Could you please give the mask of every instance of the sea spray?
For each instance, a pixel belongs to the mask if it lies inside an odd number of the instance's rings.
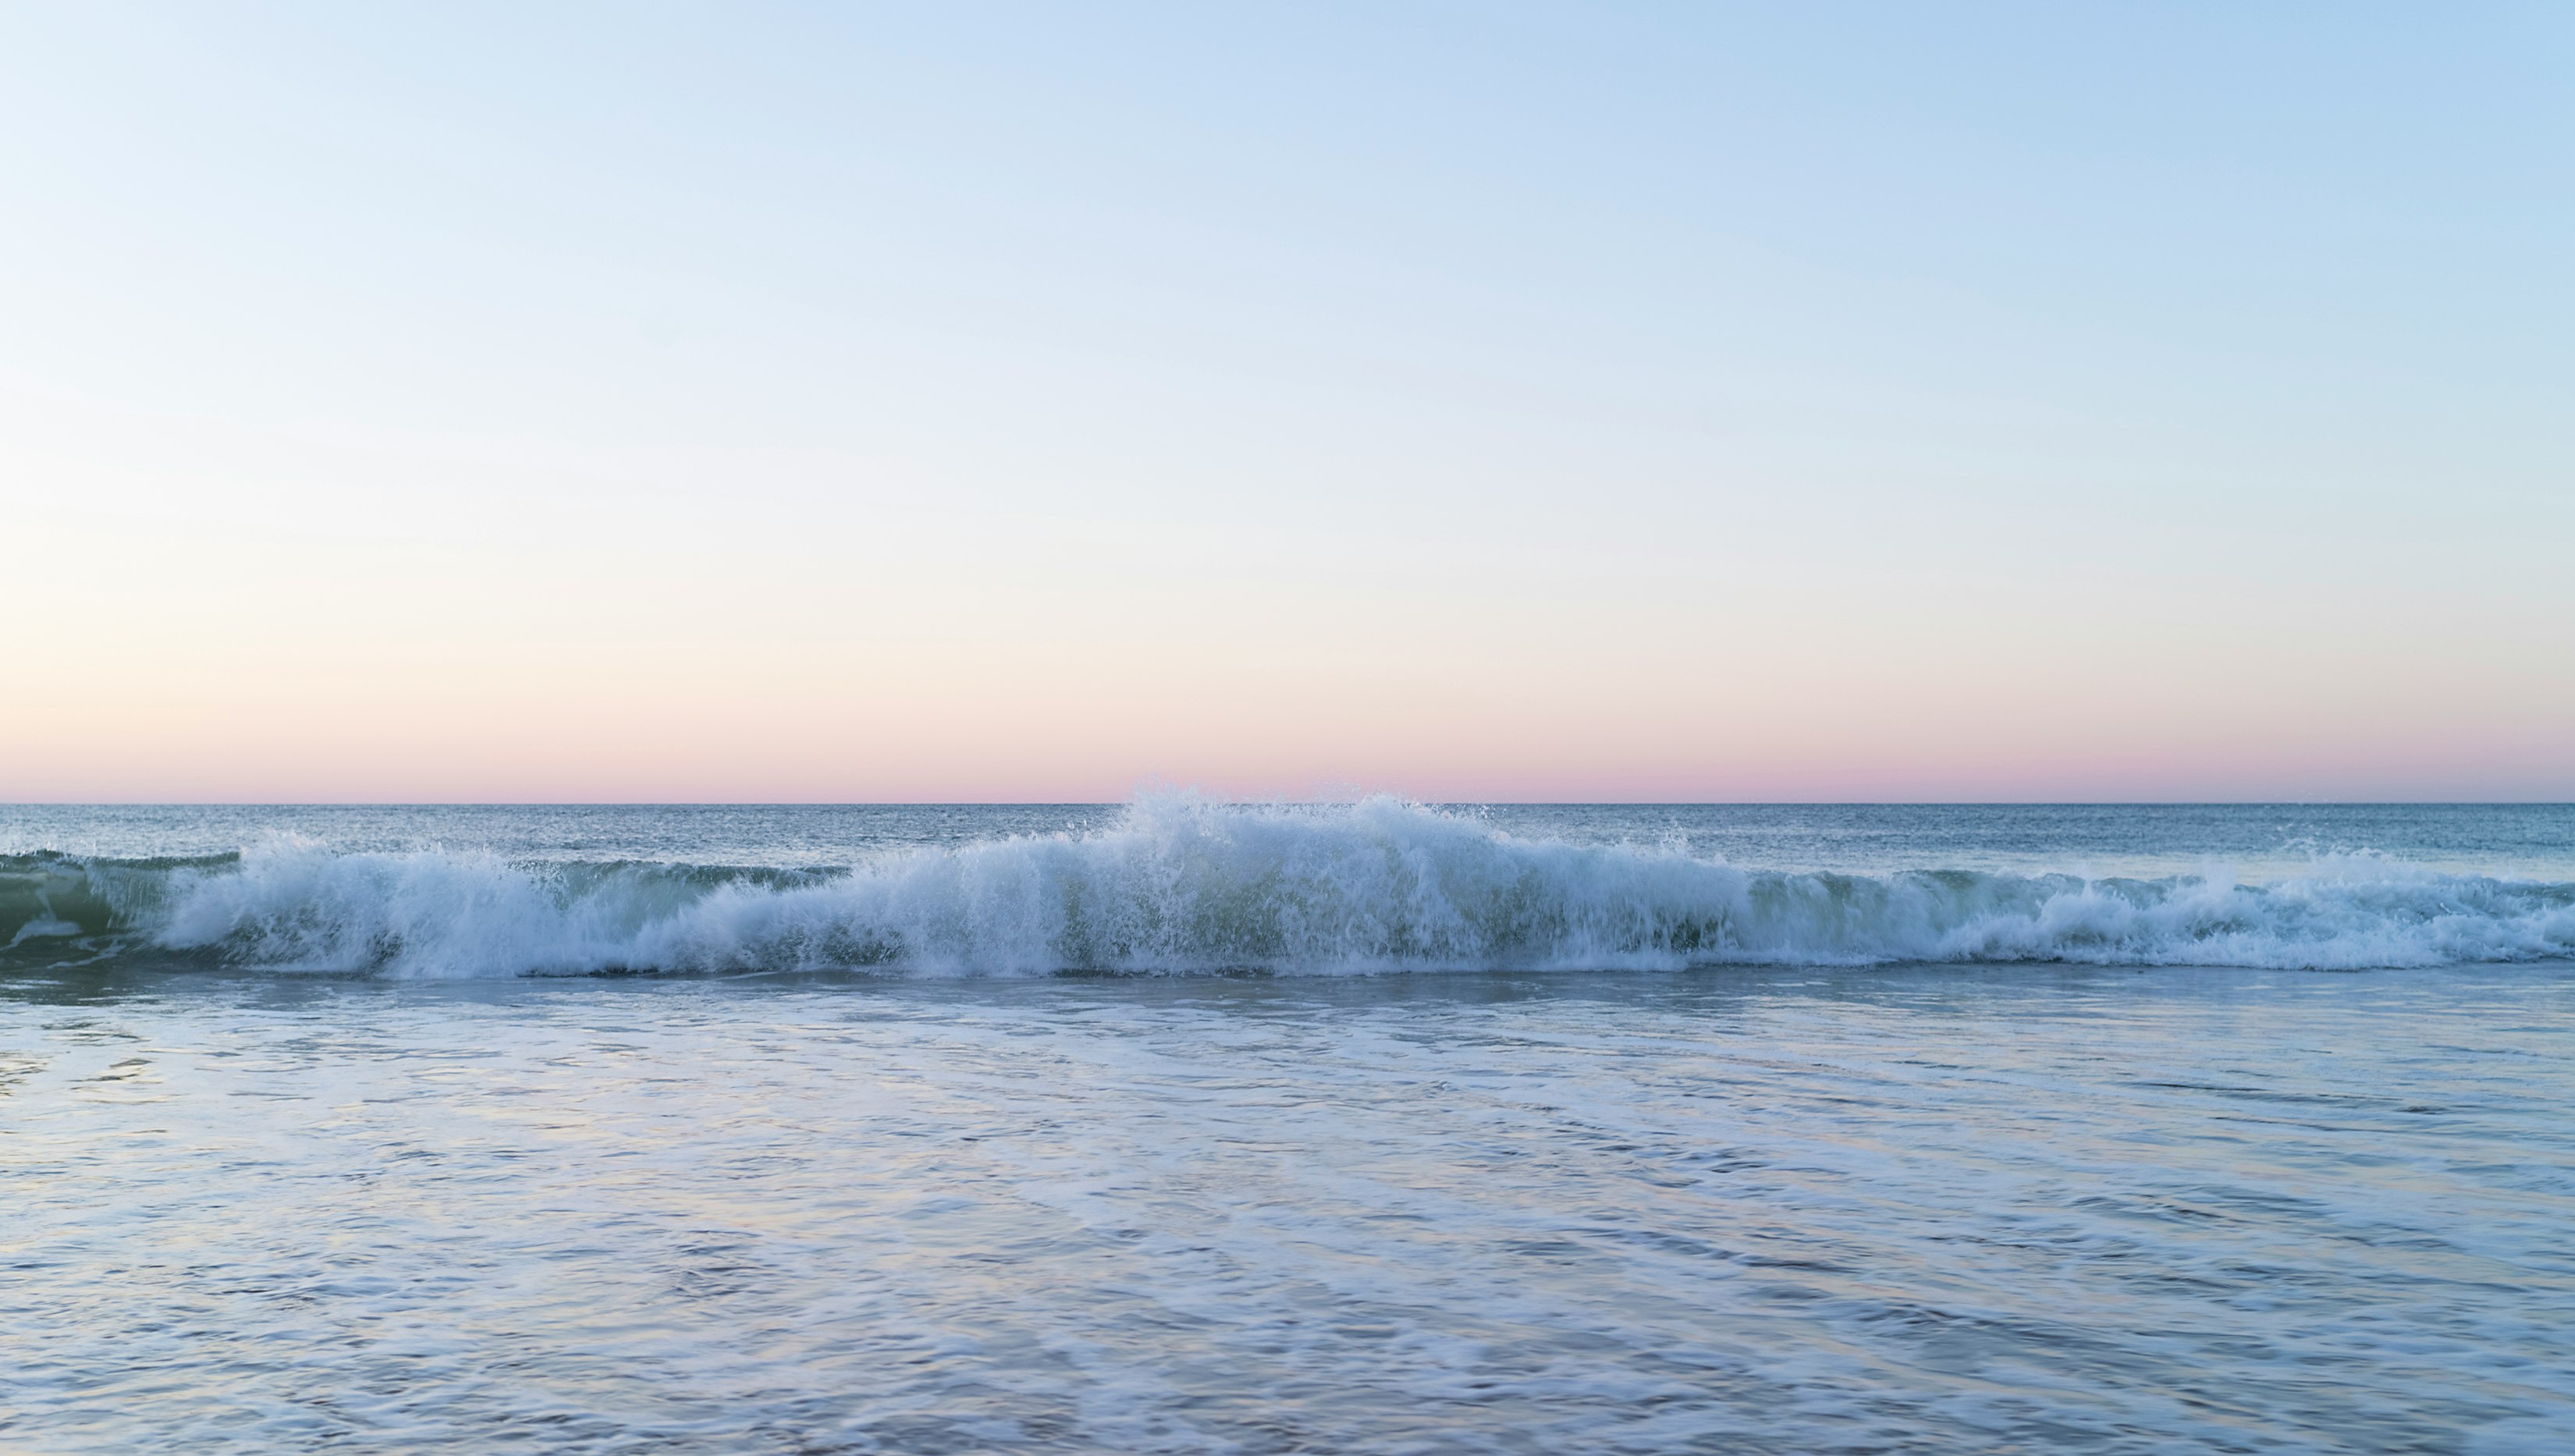
[[[2049,961],[2345,968],[2575,955],[2575,884],[2436,871],[2366,853],[2318,857],[2300,873],[2244,885],[2225,872],[2135,879],[1925,868],[1863,874],[1769,871],[1693,855],[1681,842],[1586,844],[1508,834],[1477,817],[1382,796],[1328,806],[1242,805],[1171,793],[1141,799],[1107,827],[886,852],[836,869],[743,868],[646,861],[530,862],[472,849],[342,852],[312,838],[272,834],[234,854],[145,862],[30,853],[0,858],[0,938],[18,964],[35,954],[109,959],[142,952],[247,967],[428,977],[600,972],[861,969],[930,974],[1038,974],[1063,971],[1335,973],[1467,969],[1674,968],[1747,962]]]

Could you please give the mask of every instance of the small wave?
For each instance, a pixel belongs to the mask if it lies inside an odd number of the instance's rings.
[[[2444,873],[2368,854],[2325,856],[2298,876],[2246,886],[2218,873],[2147,880],[1930,868],[1869,875],[1762,871],[1691,856],[1680,844],[1600,846],[1515,837],[1475,818],[1385,797],[1324,807],[1236,805],[1178,793],[1139,801],[1108,828],[894,853],[840,870],[788,870],[642,862],[531,864],[475,852],[342,853],[310,840],[276,837],[234,854],[186,860],[84,860],[54,853],[0,857],[0,943],[73,941],[110,955],[148,951],[265,968],[429,976],[862,968],[914,973],[1034,974],[1063,971],[1338,973],[1435,969],[1674,968],[1711,964],[2014,961],[2348,968],[2543,958],[2575,954],[2575,885]]]

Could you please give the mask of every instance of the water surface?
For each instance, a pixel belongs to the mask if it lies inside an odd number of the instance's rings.
[[[2374,838],[2328,839],[2272,811],[1979,810],[1905,811],[1424,810],[1391,802],[1308,814],[1184,803],[1130,810],[262,810],[16,818],[22,936],[0,962],[0,1243],[8,1296],[0,1448],[16,1451],[900,1451],[2557,1452],[2575,1414],[2575,964],[2557,954],[2565,813],[2375,810]],[[1125,943],[1139,974],[1062,973],[1068,921],[1016,920],[1025,886],[1166,917]],[[1843,940],[1675,942],[1667,927],[1773,895],[1842,917]],[[726,927],[763,954],[585,976],[567,946],[641,947],[662,923]],[[1903,915],[1944,904],[1986,923],[1977,964],[1906,958]],[[813,924],[931,936],[850,970],[775,928],[792,904]],[[2414,958],[2348,964],[2367,945]]]

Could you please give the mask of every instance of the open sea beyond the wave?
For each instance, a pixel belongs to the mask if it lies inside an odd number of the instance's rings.
[[[13,1451],[889,1451],[2559,1452],[2575,1421],[2575,805],[1619,805],[1237,804],[1175,791],[1116,806],[0,806],[0,1259],[7,1295],[0,1447]]]

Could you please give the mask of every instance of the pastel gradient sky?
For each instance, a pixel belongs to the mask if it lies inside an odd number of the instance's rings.
[[[12,623],[0,699],[0,799],[1104,799],[1159,780],[1262,796],[1376,789],[1471,799],[2575,797],[2575,8],[2562,5],[675,6],[0,4],[0,555]]]

